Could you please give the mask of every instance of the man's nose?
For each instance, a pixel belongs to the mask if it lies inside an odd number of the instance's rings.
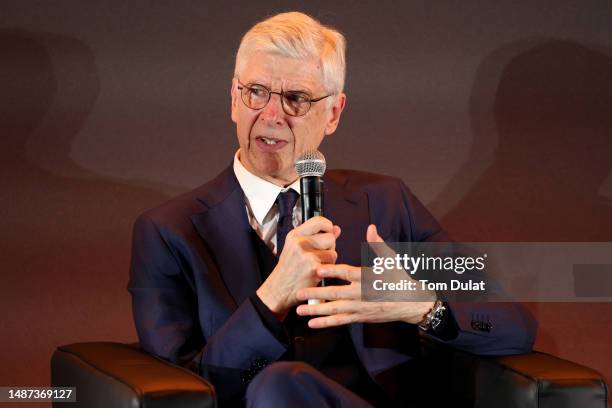
[[[270,99],[267,104],[263,109],[260,116],[264,121],[273,122],[281,124],[284,114],[281,96],[275,93],[270,95]]]

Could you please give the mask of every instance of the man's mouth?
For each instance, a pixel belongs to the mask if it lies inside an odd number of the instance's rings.
[[[269,153],[274,153],[279,151],[285,147],[289,143],[284,140],[266,136],[257,136],[255,139],[255,143],[261,151]]]
[[[261,139],[264,143],[269,145],[273,145],[277,144],[278,141],[276,139],[272,139],[264,137],[262,137],[258,138]]]

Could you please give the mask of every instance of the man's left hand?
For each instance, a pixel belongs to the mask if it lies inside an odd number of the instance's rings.
[[[321,278],[336,278],[351,282],[346,285],[304,288],[297,292],[298,300],[317,299],[327,300],[320,304],[304,304],[297,307],[297,314],[305,316],[321,316],[309,320],[309,328],[322,328],[360,322],[365,323],[378,323],[394,321],[401,321],[414,324],[420,323],[434,305],[434,301],[396,302],[373,302],[361,300],[361,268],[344,264],[327,264],[321,266],[317,271],[317,275]],[[369,225],[367,233],[367,242],[384,242],[378,234],[374,225]]]

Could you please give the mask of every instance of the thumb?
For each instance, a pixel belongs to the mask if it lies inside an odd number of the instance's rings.
[[[340,236],[341,232],[342,232],[340,227],[338,225],[334,225],[333,228],[333,233],[336,239]]]
[[[374,224],[370,224],[367,229],[366,238],[368,243],[372,243],[375,245],[370,245],[375,254],[380,257],[393,257],[397,254],[387,245],[385,243],[378,233],[377,228]]]
[[[376,225],[372,224],[370,224],[367,229],[366,238],[367,238],[367,242],[384,242],[382,238],[379,236]]]

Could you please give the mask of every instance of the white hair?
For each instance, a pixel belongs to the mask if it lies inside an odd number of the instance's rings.
[[[323,25],[318,21],[307,15],[299,12],[289,12],[276,15],[258,23],[254,26],[243,36],[236,57],[235,73],[236,77],[243,69],[251,53],[256,52],[263,52],[298,59],[315,59],[321,63],[323,78],[323,83],[327,91],[336,94],[342,92],[344,86],[345,72],[345,54],[346,42],[344,37],[341,33],[334,29]]]

